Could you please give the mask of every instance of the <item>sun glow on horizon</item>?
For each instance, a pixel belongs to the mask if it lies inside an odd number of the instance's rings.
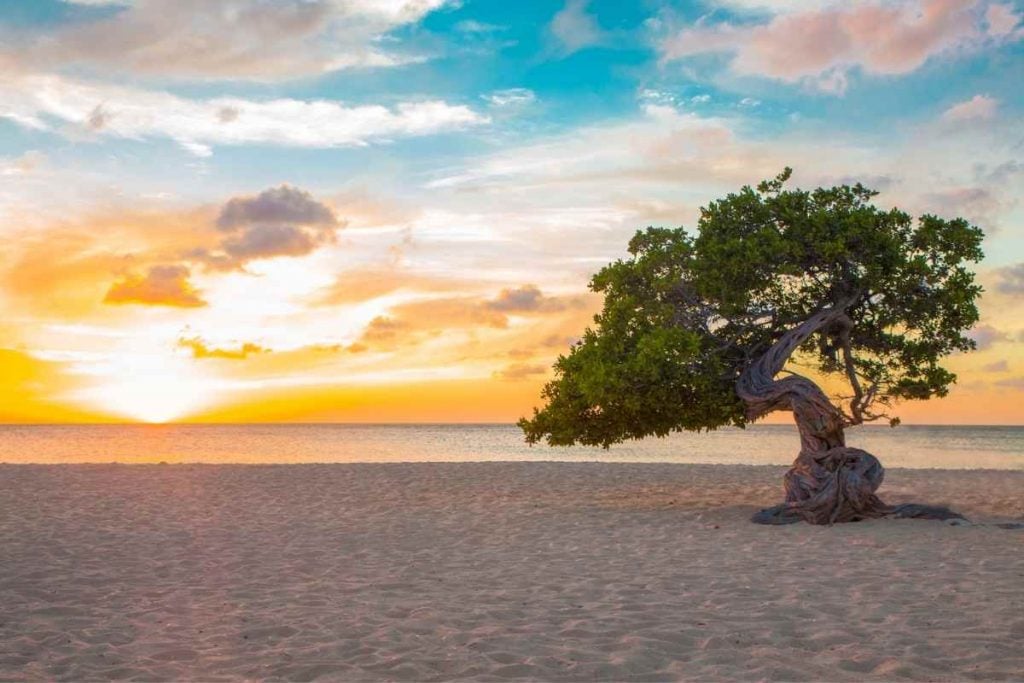
[[[198,373],[185,359],[174,355],[141,354],[121,357],[97,371],[103,373],[92,386],[74,392],[71,397],[73,401],[110,414],[141,422],[158,424],[174,421],[205,408],[215,400],[218,393],[217,381]]]

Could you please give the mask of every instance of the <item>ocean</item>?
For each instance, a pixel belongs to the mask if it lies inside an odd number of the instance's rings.
[[[786,465],[794,459],[799,444],[795,427],[788,425],[756,425],[743,429],[726,429],[705,433],[686,433],[619,444],[609,449],[573,447],[526,446],[517,426],[505,424],[467,425],[437,424],[412,425],[364,424],[132,425],[0,425],[0,463],[249,463],[266,464],[305,463],[503,461],[583,461]],[[848,444],[875,453],[886,467],[1024,470],[1024,427],[1001,426],[868,426],[847,431]]]

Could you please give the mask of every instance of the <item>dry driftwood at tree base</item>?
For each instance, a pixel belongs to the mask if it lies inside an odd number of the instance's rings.
[[[747,417],[753,421],[773,411],[786,410],[793,412],[801,440],[801,452],[784,479],[785,503],[760,511],[751,520],[763,524],[785,524],[804,521],[814,524],[829,524],[890,516],[945,520],[962,516],[946,508],[912,504],[888,506],[875,495],[884,478],[884,468],[876,457],[863,450],[846,446],[844,428],[849,423],[816,383],[796,374],[776,379],[794,351],[814,333],[844,318],[846,304],[841,303],[817,313],[802,324],[786,333],[761,357],[745,369],[737,383],[737,393],[747,406]]]

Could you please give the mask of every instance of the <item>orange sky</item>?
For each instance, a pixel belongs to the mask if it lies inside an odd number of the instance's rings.
[[[805,188],[860,182],[878,190],[877,205],[971,220],[986,232],[981,323],[972,331],[980,350],[948,360],[961,379],[948,399],[904,406],[897,411],[907,422],[1024,424],[1024,168],[1020,160],[1024,117],[1019,82],[1024,13],[1002,0],[914,4],[716,0],[664,8],[606,0],[504,4],[430,0],[357,1],[251,0],[38,0],[0,5],[0,340],[0,422],[148,421],[512,422],[535,407],[553,361],[583,332],[602,302],[586,289],[591,274],[624,254],[632,233],[648,225],[693,227],[706,203],[793,166],[792,185]]]

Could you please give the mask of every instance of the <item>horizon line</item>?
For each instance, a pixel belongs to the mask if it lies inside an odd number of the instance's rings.
[[[511,421],[471,421],[467,422],[449,421],[385,421],[381,422],[337,421],[293,421],[211,422],[174,421],[162,422],[128,421],[66,422],[0,422],[0,427],[51,427],[108,426],[165,427],[195,426],[204,427],[231,426],[437,426],[507,426],[514,427],[518,423]],[[861,427],[897,429],[901,427],[956,427],[1024,428],[1024,423],[936,423],[905,422],[894,426],[883,423],[865,423],[851,427],[850,429]],[[678,430],[672,433],[716,431],[720,429],[745,429],[749,427],[779,427],[796,428],[795,423],[755,422],[743,426],[727,425],[712,429],[686,430]]]

